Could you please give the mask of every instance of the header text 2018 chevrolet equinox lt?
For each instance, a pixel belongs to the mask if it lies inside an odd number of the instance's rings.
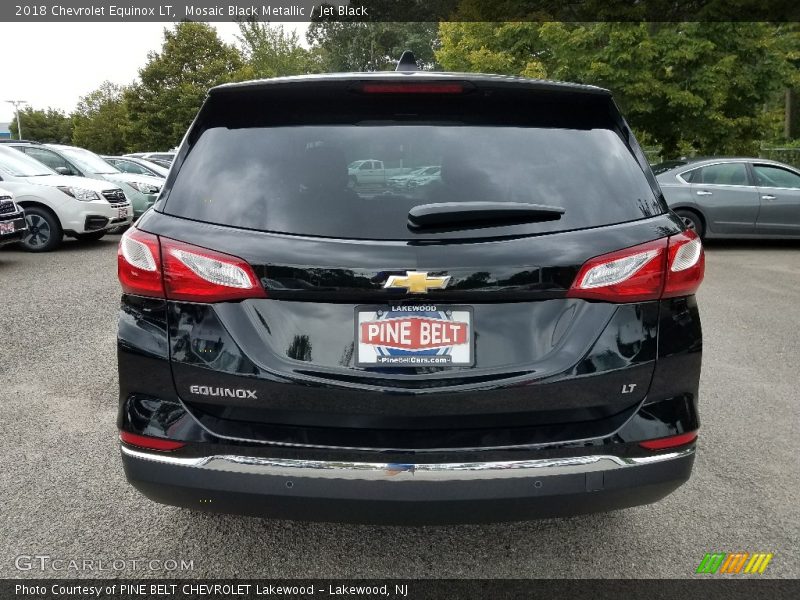
[[[119,276],[123,289],[118,338],[120,393],[119,425],[123,463],[128,480],[150,499],[189,508],[297,519],[394,523],[434,523],[509,520],[615,509],[657,501],[689,479],[694,459],[702,332],[694,295],[705,273],[701,241],[669,209],[639,146],[607,90],[586,86],[472,74],[403,72],[293,77],[226,85],[212,89],[179,150],[159,201],[119,242]],[[388,178],[425,166],[441,166],[440,180],[412,189],[351,185],[347,164],[368,157],[382,162]]]

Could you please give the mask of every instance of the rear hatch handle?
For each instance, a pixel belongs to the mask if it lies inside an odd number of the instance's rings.
[[[529,203],[501,202],[453,202],[418,205],[410,209],[408,216],[408,226],[412,231],[437,229],[438,230],[452,230],[511,225],[559,220],[565,212],[565,208]]]

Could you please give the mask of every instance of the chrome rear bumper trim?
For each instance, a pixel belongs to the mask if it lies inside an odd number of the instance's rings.
[[[292,459],[273,459],[235,455],[216,455],[194,458],[183,458],[160,453],[146,452],[121,445],[122,454],[129,457],[163,464],[208,470],[288,477],[388,481],[432,481],[477,480],[551,476],[617,469],[640,466],[683,458],[694,454],[694,447],[652,456],[633,458],[623,458],[611,455],[595,455],[555,459],[460,463],[427,463],[407,464],[360,462],[317,461]]]

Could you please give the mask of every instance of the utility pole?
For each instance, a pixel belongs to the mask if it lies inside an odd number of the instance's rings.
[[[24,100],[6,100],[6,102],[12,104],[15,110],[15,116],[17,121],[18,133],[18,137],[21,141],[22,137],[21,125],[20,120],[19,106],[28,103]]]

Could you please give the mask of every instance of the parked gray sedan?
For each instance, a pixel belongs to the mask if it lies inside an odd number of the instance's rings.
[[[695,230],[702,238],[800,238],[800,170],[775,161],[751,158],[710,158],[671,161],[652,167],[669,205],[684,221],[688,227]]]

